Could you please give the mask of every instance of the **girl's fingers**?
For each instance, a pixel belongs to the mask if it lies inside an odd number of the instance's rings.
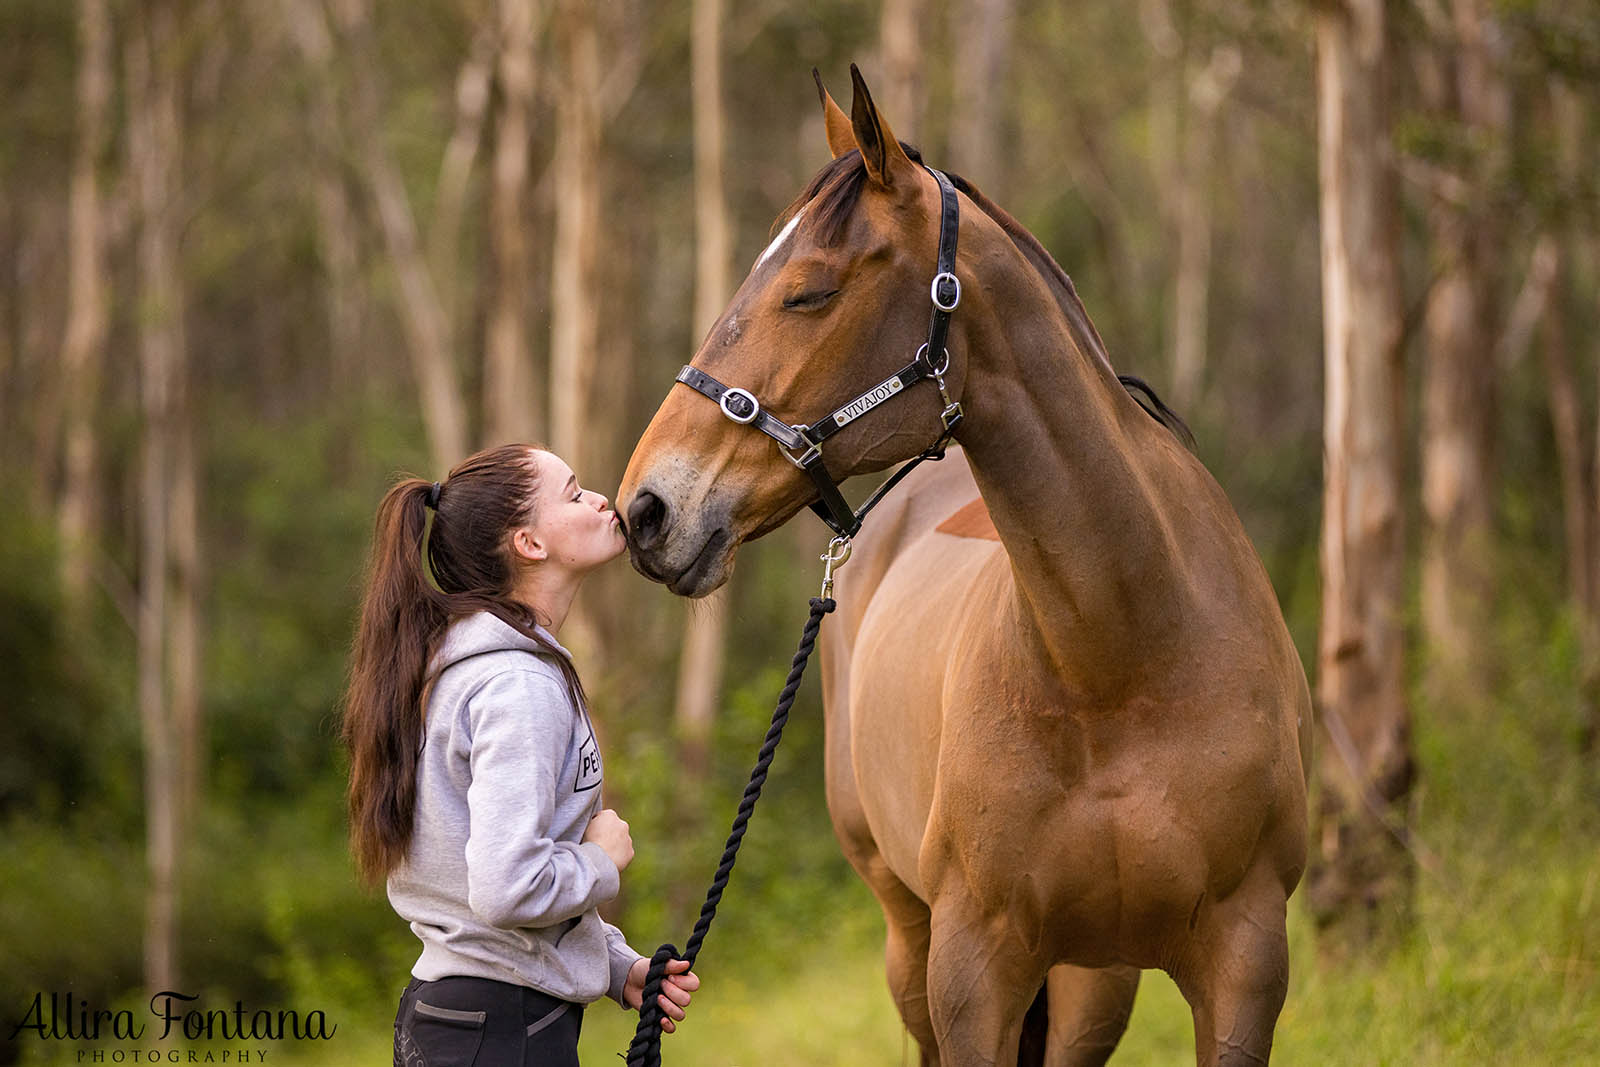
[[[697,990],[700,986],[700,980],[693,972],[667,975],[664,981],[664,985],[670,985],[691,991]]]
[[[675,1022],[686,1019],[685,1009],[691,1001],[691,993],[700,987],[700,979],[689,970],[690,964],[685,960],[673,960],[668,963],[661,995],[657,998],[663,1013],[660,1026],[663,1033],[674,1033],[676,1028]]]

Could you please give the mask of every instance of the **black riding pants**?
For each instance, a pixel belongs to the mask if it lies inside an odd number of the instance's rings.
[[[584,1006],[567,1002],[525,987],[475,977],[448,977],[427,983],[414,978],[403,992],[395,1022],[394,1067],[579,1067],[577,1048]]]

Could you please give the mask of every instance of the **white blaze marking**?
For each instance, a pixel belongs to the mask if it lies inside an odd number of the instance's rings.
[[[752,270],[758,268],[783,245],[790,236],[803,216],[806,209],[802,207],[785,225],[773,240],[759,256]]]

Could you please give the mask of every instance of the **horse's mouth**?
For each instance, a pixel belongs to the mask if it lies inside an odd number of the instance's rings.
[[[705,583],[706,578],[717,566],[722,557],[723,549],[731,538],[727,530],[719,528],[713,532],[689,566],[674,579],[665,582],[669,590],[679,596],[698,597],[707,595],[725,580],[726,574],[719,575],[714,582]]]

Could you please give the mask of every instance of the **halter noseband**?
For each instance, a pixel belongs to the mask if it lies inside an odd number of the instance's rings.
[[[945,173],[926,167],[938,183],[941,201],[940,232],[936,274],[930,288],[933,310],[927,339],[907,366],[815,423],[788,425],[768,412],[753,393],[741,388],[727,386],[692,365],[685,365],[675,378],[718,404],[726,417],[739,424],[752,426],[775,440],[782,455],[811,477],[821,497],[810,508],[840,537],[849,539],[859,531],[864,517],[892,487],[922,461],[941,458],[963,416],[961,404],[950,399],[944,379],[951,358],[945,345],[951,315],[960,301],[961,285],[954,273],[959,221],[959,206],[955,188]],[[930,377],[936,382],[945,405],[940,417],[944,430],[934,444],[898,469],[858,511],[852,511],[823,463],[821,447],[824,441],[858,418],[901,393],[904,389]],[[935,352],[943,357],[936,367],[933,362]]]

